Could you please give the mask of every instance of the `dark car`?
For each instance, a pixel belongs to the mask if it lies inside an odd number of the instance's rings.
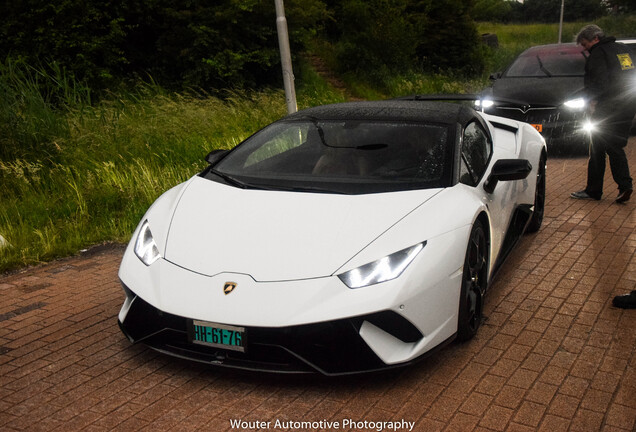
[[[519,55],[504,71],[491,75],[493,82],[481,95],[481,108],[487,113],[522,121],[532,124],[545,138],[550,151],[582,152],[586,150],[589,140],[589,134],[585,129],[586,122],[585,101],[582,96],[585,59],[587,54],[582,47],[572,43],[564,43],[531,47]]]

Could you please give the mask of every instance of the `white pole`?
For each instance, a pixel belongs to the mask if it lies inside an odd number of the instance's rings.
[[[559,28],[558,41],[559,45],[562,41],[562,29],[563,25],[564,7],[564,0],[561,1],[560,17]]]
[[[280,53],[282,66],[283,78],[288,115],[297,111],[297,106],[294,82],[294,76],[292,66],[287,24],[284,12],[283,0],[275,0],[277,20],[276,20]]]

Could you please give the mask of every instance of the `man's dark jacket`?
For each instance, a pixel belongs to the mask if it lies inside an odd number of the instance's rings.
[[[585,87],[588,98],[597,103],[595,112],[595,116],[609,116],[617,120],[631,120],[636,113],[636,60],[633,52],[627,46],[616,42],[615,37],[605,37],[590,48],[585,68]]]

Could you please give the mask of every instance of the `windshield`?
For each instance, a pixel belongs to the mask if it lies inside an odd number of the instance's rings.
[[[582,51],[563,50],[547,51],[534,50],[530,52],[524,53],[515,60],[504,74],[505,77],[548,77],[571,76],[584,76],[585,58]]]
[[[355,194],[444,187],[448,185],[450,177],[449,129],[447,125],[385,121],[323,121],[301,120],[274,123],[246,140],[204,174],[205,178],[238,186],[268,189]]]

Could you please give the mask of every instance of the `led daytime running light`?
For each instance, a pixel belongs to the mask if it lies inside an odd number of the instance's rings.
[[[417,255],[424,247],[427,242],[423,242],[409,248],[402,250],[378,260],[349,271],[338,276],[349,288],[355,289],[391,280],[400,276]]]
[[[147,266],[149,266],[161,257],[160,253],[151,233],[148,221],[145,219],[141,227],[135,244],[134,251],[140,260]]]

